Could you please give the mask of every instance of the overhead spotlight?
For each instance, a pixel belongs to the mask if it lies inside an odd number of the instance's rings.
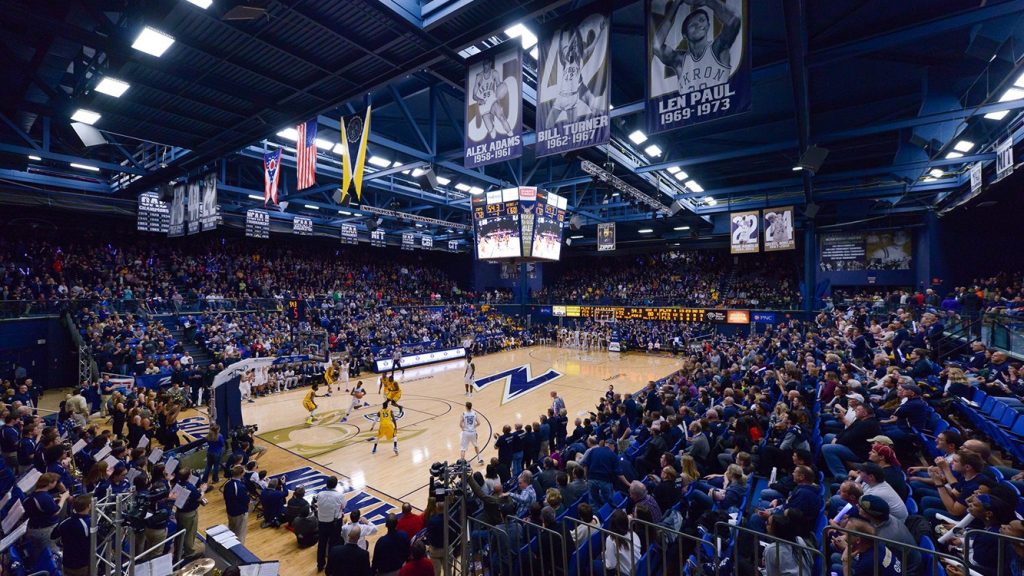
[[[117,79],[110,77],[103,77],[96,87],[96,91],[117,98],[124,94],[129,88],[129,84]]]
[[[99,113],[86,109],[78,109],[71,117],[72,121],[84,123],[85,124],[92,125],[102,117]]]
[[[159,57],[175,42],[174,38],[164,33],[150,27],[146,26],[133,43],[132,48],[154,56]]]

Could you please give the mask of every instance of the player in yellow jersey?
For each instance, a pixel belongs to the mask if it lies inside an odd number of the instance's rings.
[[[303,400],[303,407],[310,413],[306,421],[306,425],[312,425],[314,421],[318,419],[316,413],[317,405],[314,398],[325,397],[325,395],[320,395],[316,394],[318,388],[318,384],[313,384],[310,390],[306,394]]]
[[[385,374],[381,376],[380,384],[378,390],[379,394],[383,388],[383,393],[386,400],[398,407],[403,408],[397,403],[401,399],[402,393],[400,386],[394,377],[394,371],[390,376]]]
[[[377,414],[377,418],[379,425],[378,433],[373,445],[372,454],[376,454],[378,443],[382,438],[393,441],[393,448],[396,455],[399,453],[396,434],[397,430],[395,415],[389,405],[389,401],[385,400],[382,407]]]
[[[327,395],[330,396],[334,384],[338,381],[339,369],[336,362],[331,362],[327,367],[324,374],[324,379],[327,386]]]

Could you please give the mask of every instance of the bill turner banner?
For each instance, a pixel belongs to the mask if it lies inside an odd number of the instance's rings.
[[[592,7],[569,15],[541,34],[539,47],[536,157],[551,155],[608,143],[610,138],[610,53],[609,48],[610,26],[610,13],[607,3],[598,3],[599,12],[595,14]]]
[[[663,132],[748,111],[751,107],[751,65],[749,15],[747,0],[647,0],[648,84],[647,116],[649,133]]]
[[[522,52],[520,46],[509,49],[487,51],[468,67],[466,86],[465,137],[464,165],[469,168],[482,166],[520,157],[522,153]]]

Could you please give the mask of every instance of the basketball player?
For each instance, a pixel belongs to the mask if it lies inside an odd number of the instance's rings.
[[[382,388],[386,400],[398,407],[404,410],[398,403],[402,395],[401,389],[394,377],[394,372],[390,375],[382,375],[380,384],[378,389],[378,393],[381,393]]]
[[[476,414],[472,407],[472,403],[467,401],[465,404],[466,410],[462,416],[460,423],[461,433],[460,441],[461,459],[465,461],[468,445],[472,444],[477,454],[477,464],[484,464],[478,444],[478,436],[477,431],[478,419]]]
[[[303,400],[303,406],[310,414],[306,420],[306,425],[312,425],[314,421],[318,419],[316,415],[316,410],[318,407],[315,401],[315,398],[322,397],[326,397],[326,395],[319,395],[315,393],[318,391],[318,384],[313,384],[310,390],[306,394]]]
[[[671,0],[666,7],[666,17],[657,31],[654,42],[654,54],[664,65],[673,69],[679,84],[679,93],[683,94],[728,82],[731,71],[731,48],[739,33],[741,26],[741,18],[721,0],[683,0],[673,5]],[[673,23],[678,21],[679,12],[685,4],[690,6],[690,12],[682,22],[680,30],[687,43],[688,50],[678,50],[668,42]],[[713,21],[711,13],[724,25],[712,42]]]
[[[496,138],[496,131],[495,120],[500,126],[501,132],[505,135],[512,135],[512,130],[506,118],[506,112],[502,107],[501,100],[508,95],[508,90],[495,66],[493,58],[487,58],[482,62],[483,70],[476,75],[474,82],[473,99],[478,103],[478,112],[491,139]]]
[[[346,391],[348,391],[349,381],[349,366],[348,359],[343,359],[339,361],[340,367],[340,376],[339,391],[341,391],[341,386],[344,385]]]
[[[464,375],[464,382],[466,394],[467,397],[472,397],[473,380],[475,373],[475,365],[471,361],[467,363]]]
[[[397,425],[395,419],[394,414],[389,406],[389,401],[385,400],[381,408],[377,414],[377,418],[379,425],[378,433],[373,445],[372,454],[376,454],[378,443],[381,438],[393,441],[393,448],[396,456],[399,452],[397,445]]]
[[[351,391],[351,403],[345,415],[341,420],[341,422],[345,422],[352,411],[364,407],[363,396],[364,398],[366,392],[363,386],[361,379]],[[365,407],[370,404],[365,403]]]
[[[331,396],[332,387],[337,382],[339,370],[336,362],[331,361],[328,365],[324,374],[324,378],[327,389],[327,396]]]
[[[571,122],[588,117],[591,113],[595,103],[593,94],[583,80],[583,69],[598,45],[597,37],[605,30],[605,20],[601,17],[599,30],[595,31],[595,37],[589,46],[584,46],[585,42],[579,26],[569,25],[558,31],[558,61],[560,69],[557,75],[558,94],[548,115],[547,122],[549,126],[554,125],[563,113],[565,122]]]

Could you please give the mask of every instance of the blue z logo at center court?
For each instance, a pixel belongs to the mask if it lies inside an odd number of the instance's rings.
[[[562,376],[562,374],[552,369],[536,377],[532,377],[531,365],[527,364],[475,380],[474,384],[477,389],[482,389],[494,382],[504,380],[506,381],[502,402],[504,404],[548,383]]]

